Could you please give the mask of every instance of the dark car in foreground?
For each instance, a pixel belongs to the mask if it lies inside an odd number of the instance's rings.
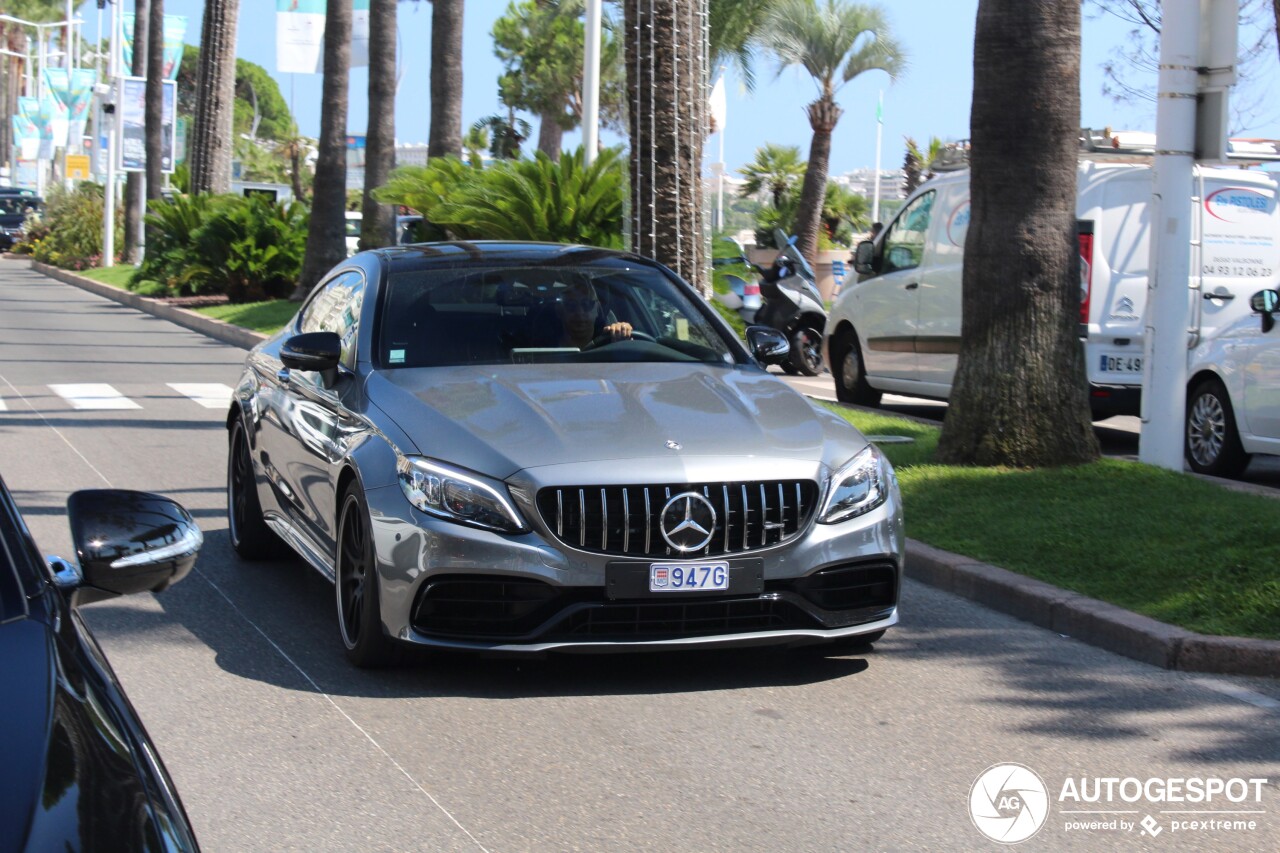
[[[806,399],[763,368],[788,356],[787,339],[771,328],[749,328],[746,347],[691,286],[660,265],[632,254],[578,246],[481,242],[424,244],[359,253],[333,269],[316,287],[292,323],[250,352],[229,413],[228,505],[232,545],[246,559],[270,558],[282,540],[334,584],[337,621],[348,655],[357,665],[377,665],[399,644],[501,652],[608,651],[777,644],[868,644],[896,622],[904,540],[898,484],[886,458],[844,419]]]
[[[197,526],[178,504],[154,494],[116,490],[80,491],[69,497],[67,512],[79,560],[42,559],[4,483],[0,482],[0,742],[0,851],[102,850],[137,851],[193,851],[199,849],[174,786],[143,726],[77,609],[80,604],[124,594],[161,590],[184,576],[191,568],[203,539]]]

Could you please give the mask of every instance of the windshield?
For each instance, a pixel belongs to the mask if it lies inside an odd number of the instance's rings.
[[[11,216],[25,216],[26,212],[37,207],[37,203],[33,198],[13,197],[8,197],[0,196],[0,215]]]
[[[473,266],[394,273],[389,276],[377,343],[380,365],[389,368],[407,367],[560,362],[672,362],[735,363],[735,350],[694,303],[660,271],[615,259],[595,265],[541,266]]]

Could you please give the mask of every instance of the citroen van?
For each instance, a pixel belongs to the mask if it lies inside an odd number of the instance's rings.
[[[831,310],[823,350],[833,375],[837,397],[846,402],[876,405],[884,392],[939,399],[949,397],[960,345],[963,253],[970,212],[969,171],[964,169],[946,173],[918,187],[874,241],[859,245],[855,266],[860,280],[845,287]],[[1153,173],[1150,157],[1130,156],[1115,148],[1113,155],[1082,156],[1078,165],[1077,224],[1081,254],[1080,330],[1085,350],[1091,407],[1096,418],[1139,413],[1143,366],[1143,331],[1151,249],[1150,209]],[[1280,287],[1280,214],[1277,210],[1277,179],[1273,173],[1229,167],[1197,167],[1186,197],[1192,218],[1191,277],[1188,282],[1189,350],[1250,313],[1250,296],[1259,290]]]

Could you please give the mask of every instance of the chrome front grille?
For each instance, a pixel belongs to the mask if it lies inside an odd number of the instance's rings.
[[[808,480],[613,486],[572,486],[541,489],[535,499],[543,521],[561,542],[579,550],[624,556],[645,556],[700,557],[749,552],[788,541],[807,526],[818,498],[818,484]],[[693,491],[707,499],[715,513],[715,526],[708,544],[695,552],[683,553],[671,548],[661,534],[661,513],[672,497]]]

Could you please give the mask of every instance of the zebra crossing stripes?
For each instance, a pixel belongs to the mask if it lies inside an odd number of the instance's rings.
[[[109,384],[101,383],[87,383],[83,384],[52,384],[48,386],[56,394],[64,399],[76,410],[124,410],[141,409],[140,405],[123,395]]]
[[[7,407],[3,398],[4,397],[0,397],[0,411],[6,411]]]
[[[225,409],[229,406],[232,395],[232,389],[224,384],[214,383],[166,383],[169,387],[207,409]]]

